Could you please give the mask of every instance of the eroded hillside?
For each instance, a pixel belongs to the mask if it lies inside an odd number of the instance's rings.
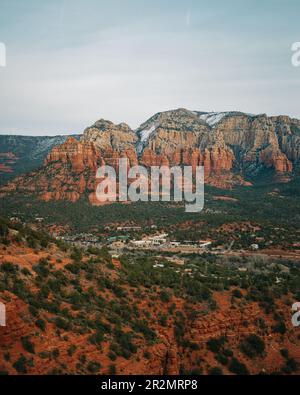
[[[91,248],[84,253],[21,225],[14,225],[1,220],[0,268],[0,299],[5,304],[7,313],[7,327],[0,327],[0,369],[2,373],[19,374],[73,373],[80,374],[123,374],[176,374],[180,373],[205,374],[248,374],[271,373],[291,374],[299,371],[300,356],[299,351],[300,341],[299,330],[291,324],[291,305],[299,295],[300,272],[298,266],[290,262],[262,265],[257,261],[240,260],[224,261],[219,257],[209,256],[193,257],[182,266],[173,264],[162,258],[160,268],[155,265],[157,258],[146,255],[124,255],[118,259],[112,259],[106,249]]]

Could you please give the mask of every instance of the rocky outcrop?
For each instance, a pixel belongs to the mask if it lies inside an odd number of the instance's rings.
[[[69,137],[66,142],[59,146],[53,148],[53,149],[47,157],[45,161],[45,166],[52,163],[56,162],[60,162],[62,164],[71,164],[72,170],[75,172],[80,173],[87,169],[96,170],[100,154],[92,142],[81,142],[72,137]]]
[[[278,149],[274,149],[274,148],[269,146],[265,150],[261,151],[260,156],[260,160],[267,168],[271,167],[275,169],[277,173],[286,173],[291,172],[293,167],[291,161],[288,160],[285,154]]]
[[[141,158],[141,163],[147,166],[164,164],[173,166],[182,165],[189,165],[194,168],[200,165],[204,165],[205,169],[205,175],[218,174],[225,171],[229,171],[233,168],[234,155],[230,147],[225,144],[222,134],[218,133],[212,133],[210,126],[200,119],[197,114],[180,108],[179,110],[156,114],[140,127],[137,131],[139,138],[138,151]]]
[[[260,166],[273,169],[280,174],[293,171],[293,166],[292,162],[297,162],[299,158],[298,151],[300,140],[293,134],[292,130],[296,131],[297,125],[299,121],[293,120],[288,117],[268,117],[264,114],[258,116],[236,113],[225,117],[216,125],[215,130],[223,135],[224,142],[234,150],[236,157],[236,161],[240,166],[246,170],[248,168],[253,169],[253,163],[257,170]]]
[[[253,175],[263,168],[272,168],[280,174],[293,171],[293,162],[298,162],[300,155],[300,121],[291,119],[287,117],[268,117],[264,114],[260,115],[254,115],[237,112],[217,113],[209,113],[193,112],[182,109],[157,114],[142,125],[136,132],[139,137],[138,150],[144,163],[160,162],[160,157],[167,158],[170,164],[200,164],[205,166],[205,173],[207,177],[211,175],[231,171],[234,167],[249,175]]]
[[[137,141],[137,137],[133,130],[132,131],[126,123],[122,123],[116,126],[113,122],[101,119],[91,126],[86,129],[85,130],[81,140],[86,143],[92,142],[95,146],[97,148],[103,153],[107,151],[116,151],[120,153],[124,152],[125,150],[129,150],[133,149]]]

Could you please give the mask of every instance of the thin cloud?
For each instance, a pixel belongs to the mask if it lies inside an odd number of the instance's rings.
[[[106,2],[100,7],[98,1],[87,1],[86,18],[82,18],[83,1],[59,1],[52,5],[33,7],[32,2],[28,0],[26,14],[18,14],[18,7],[13,8],[11,23],[2,23],[0,14],[0,42],[8,36],[9,66],[0,70],[0,134],[13,132],[34,134],[81,133],[84,128],[100,118],[110,119],[115,122],[127,122],[133,129],[156,112],[181,107],[197,110],[240,110],[253,113],[285,114],[300,118],[299,105],[299,69],[292,67],[288,50],[295,37],[297,24],[292,23],[294,16],[283,6],[278,7],[278,14],[270,16],[251,8],[246,10],[233,1],[213,7],[214,1],[206,5],[190,0],[190,7],[174,0],[172,9],[163,1],[157,2],[157,7],[150,6],[149,2],[135,1],[118,1]],[[252,23],[254,17],[256,22],[255,30]],[[6,9],[6,21],[10,14]],[[109,4],[118,4],[119,9]],[[280,24],[282,29],[275,29]]]

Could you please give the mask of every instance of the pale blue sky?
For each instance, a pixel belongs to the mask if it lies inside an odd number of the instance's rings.
[[[5,43],[7,50],[7,68],[0,68],[0,134],[43,134],[78,133],[99,118],[109,119],[115,122],[127,122],[133,129],[156,112],[179,107],[202,111],[238,110],[252,113],[285,114],[300,118],[300,69],[291,66],[291,44],[300,40],[300,0],[208,0],[51,0],[0,0],[0,42]]]

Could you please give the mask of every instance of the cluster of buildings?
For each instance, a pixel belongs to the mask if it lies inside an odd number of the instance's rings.
[[[73,245],[73,246],[86,248],[91,246],[99,248],[103,247],[101,243],[99,243],[99,238],[96,236],[92,234],[88,233],[79,233],[81,234],[69,235],[61,236],[57,236],[57,238]]]
[[[145,237],[144,239],[140,240],[134,240],[130,241],[130,244],[133,246],[140,247],[144,247],[159,246],[163,245],[167,243],[167,239],[168,235],[167,233],[163,233],[158,235]]]
[[[186,240],[184,241],[171,241],[167,232],[160,233],[156,232],[157,234],[145,235],[140,239],[131,239],[132,236],[124,234],[115,235],[107,237],[105,243],[104,241],[100,242],[99,237],[90,233],[82,233],[71,235],[57,236],[57,238],[69,243],[76,247],[87,248],[91,246],[99,248],[103,247],[104,244],[108,245],[112,253],[119,254],[126,248],[134,250],[136,249],[147,250],[163,250],[172,252],[180,252],[180,251],[189,253],[198,251],[201,249],[203,250],[211,245],[212,241],[202,241],[198,242]],[[118,231],[129,231],[135,229],[140,231],[140,227],[118,227]]]
[[[203,241],[198,243],[196,242],[185,240],[187,241],[172,241],[168,239],[168,233],[162,233],[162,234],[151,236],[145,237],[141,240],[133,240],[129,242],[129,246],[135,248],[146,248],[151,249],[160,248],[164,248],[172,250],[173,249],[185,249],[189,250],[198,249],[204,249],[210,246],[213,243],[210,241]]]

